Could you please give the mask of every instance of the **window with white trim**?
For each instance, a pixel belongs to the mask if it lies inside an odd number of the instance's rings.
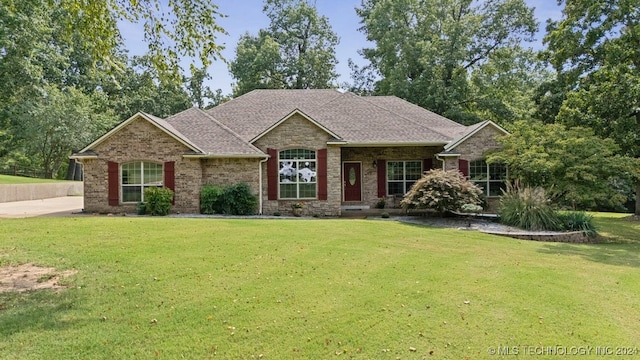
[[[317,164],[316,160],[317,156],[316,151],[303,149],[291,149],[279,151],[279,197],[282,199],[311,199],[316,198],[317,190]]]
[[[469,162],[469,179],[483,190],[486,196],[491,197],[496,197],[502,195],[502,190],[506,189],[507,173],[506,165],[497,163],[489,164],[484,160],[478,160]]]
[[[132,203],[144,201],[144,189],[151,187],[163,187],[163,165],[150,162],[130,162],[121,164],[121,198],[123,203]]]
[[[403,195],[407,193],[415,182],[422,177],[422,169],[423,163],[419,160],[414,160],[410,161],[387,161],[387,195]]]

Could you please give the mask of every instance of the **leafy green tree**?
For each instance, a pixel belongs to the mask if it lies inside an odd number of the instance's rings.
[[[430,110],[464,123],[476,122],[489,113],[495,118],[503,117],[516,118],[527,110],[511,108],[516,107],[528,108],[525,96],[512,97],[513,93],[529,87],[527,77],[533,68],[525,64],[536,59],[518,47],[522,41],[531,40],[537,29],[532,8],[528,8],[523,0],[492,0],[488,1],[456,0],[409,0],[399,1],[377,0],[363,0],[361,7],[356,10],[362,21],[361,31],[365,33],[368,40],[375,43],[375,47],[362,49],[362,54],[382,78],[375,85],[375,93],[395,95]],[[501,87],[490,85],[496,81],[502,82]],[[512,77],[513,72],[518,72],[519,80]],[[490,95],[483,91],[489,88],[493,90]]]
[[[304,0],[266,0],[263,10],[270,19],[270,24],[268,28],[260,30],[257,36],[246,34],[242,36],[237,46],[235,59],[230,63],[230,71],[236,83],[233,93],[238,96],[255,89],[265,88],[276,89],[331,88],[336,77],[335,68],[336,63],[335,47],[338,43],[338,39],[325,16],[319,16],[316,9]]]
[[[53,178],[67,161],[72,149],[78,149],[87,144],[97,136],[115,124],[116,118],[112,112],[103,110],[107,100],[103,93],[98,92],[88,95],[77,89],[70,87],[60,91],[56,86],[45,85],[43,96],[36,101],[23,103],[19,112],[21,118],[17,121],[16,133],[26,154],[30,154],[31,160],[44,170],[46,178]]]
[[[520,121],[513,124],[510,135],[498,138],[503,148],[488,155],[487,161],[507,164],[510,178],[525,186],[545,188],[552,199],[562,205],[586,209],[618,209],[627,202],[627,195],[618,191],[619,184],[631,178],[633,172],[638,165],[633,159],[616,154],[619,148],[612,139],[603,139],[597,136],[588,128],[573,127],[568,128],[561,124],[546,124],[539,122]]]
[[[545,42],[548,46],[546,57],[566,84],[567,91],[559,108],[555,120],[569,126],[579,125],[593,129],[597,135],[614,139],[618,144],[622,154],[636,158],[640,157],[640,74],[640,5],[637,1],[617,0],[602,1],[588,0],[566,0],[562,19],[548,24]],[[636,183],[636,214],[640,214],[640,177]]]

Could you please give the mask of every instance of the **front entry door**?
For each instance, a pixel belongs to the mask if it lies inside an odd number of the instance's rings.
[[[361,194],[361,163],[355,163],[344,162],[343,165],[343,174],[344,196],[344,201],[362,201]]]

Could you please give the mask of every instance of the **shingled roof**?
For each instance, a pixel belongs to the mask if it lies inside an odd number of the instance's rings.
[[[266,157],[264,153],[251,143],[294,114],[300,113],[333,136],[337,142],[353,146],[444,146],[449,153],[459,144],[489,123],[506,133],[503,129],[489,121],[470,126],[465,126],[394,96],[359,96],[352,93],[335,90],[255,90],[246,94],[206,111],[192,108],[163,119],[144,113],[139,113],[116,127],[74,156],[96,156],[89,153],[92,148],[137,118],[145,119],[187,146],[193,156],[218,157]]]
[[[284,117],[298,109],[335,134],[348,144],[447,144],[466,132],[467,127],[398,98],[390,96],[377,96],[361,97],[352,93],[335,90],[255,90],[233,100],[208,110],[207,113],[232,130],[246,141],[251,141]]]

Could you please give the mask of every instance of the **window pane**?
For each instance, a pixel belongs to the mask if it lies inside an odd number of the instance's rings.
[[[281,160],[286,160],[307,159],[316,159],[316,155],[315,151],[303,149],[292,149],[288,150],[280,151],[279,156]]]
[[[506,182],[502,182],[502,181],[498,182],[496,181],[492,181],[490,182],[489,183],[489,187],[490,187],[488,196],[501,196],[503,192],[502,191],[502,190],[506,190]]]
[[[489,179],[488,178],[487,169],[487,165],[485,161],[481,160],[479,161],[474,161],[470,162],[470,179],[474,181],[485,180]]]
[[[387,180],[392,181],[402,180],[404,179],[403,168],[403,162],[388,162],[387,165]]]
[[[122,202],[138,202],[142,201],[142,194],[141,196],[142,187],[140,186],[123,186],[122,189]]]
[[[407,161],[405,167],[406,174],[405,176],[406,180],[417,180],[421,178],[422,174],[422,162],[418,161]]]
[[[404,183],[402,182],[388,182],[388,194],[391,195],[404,195],[405,191],[404,190]]]
[[[297,185],[295,184],[280,184],[280,198],[297,198]]]
[[[161,186],[163,181],[163,168],[161,164],[145,162],[144,165],[144,184],[150,184],[157,185]]]
[[[315,167],[316,169],[315,161],[302,161],[298,163],[298,182],[309,183],[316,181],[316,175]]]
[[[281,183],[292,183],[296,182],[297,176],[297,162],[291,161],[280,161],[280,167],[279,174]]]
[[[503,164],[490,164],[489,167],[489,171],[490,179],[493,180],[506,180],[507,175],[506,166]]]
[[[140,169],[141,163],[139,162],[135,162],[131,163],[127,163],[122,165],[122,184],[141,184],[141,167]]]
[[[300,184],[299,187],[300,194],[299,197],[302,198],[315,198],[316,196],[316,185],[314,184]]]
[[[411,188],[415,182],[416,181],[408,181],[407,183],[406,181],[406,186],[404,194],[406,194]]]

